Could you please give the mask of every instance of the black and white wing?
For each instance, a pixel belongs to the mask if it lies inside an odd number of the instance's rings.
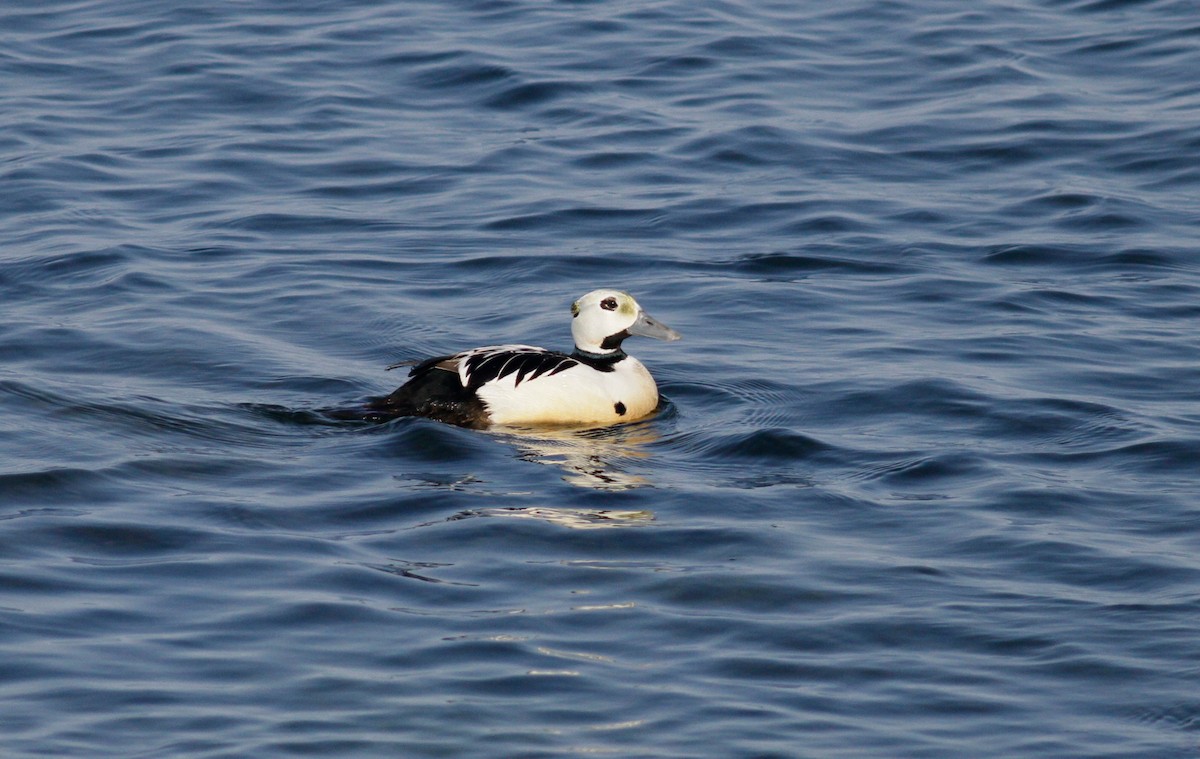
[[[489,382],[515,375],[513,382],[514,387],[525,381],[531,381],[543,376],[553,376],[580,363],[566,354],[526,345],[502,345],[477,348],[457,355],[457,371],[464,387],[472,391]]]

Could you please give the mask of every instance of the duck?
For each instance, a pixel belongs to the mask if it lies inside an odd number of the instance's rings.
[[[604,288],[589,292],[571,304],[571,331],[575,348],[570,354],[522,344],[490,345],[415,362],[404,362],[387,367],[411,366],[407,381],[389,395],[369,401],[367,407],[371,416],[382,421],[405,416],[423,417],[468,428],[566,426],[610,426],[646,418],[657,410],[660,398],[656,382],[643,364],[623,350],[623,341],[634,335],[669,341],[680,340],[680,334],[646,313],[633,296],[622,290]]]

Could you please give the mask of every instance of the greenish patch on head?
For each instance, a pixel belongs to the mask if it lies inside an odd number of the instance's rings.
[[[623,296],[620,300],[619,311],[620,314],[626,317],[631,318],[635,316],[637,312],[637,305],[633,298],[627,294],[623,294]]]
[[[572,319],[579,315],[580,309],[578,301],[572,303],[571,308]]]

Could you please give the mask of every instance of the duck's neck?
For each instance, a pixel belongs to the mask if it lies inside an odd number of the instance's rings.
[[[613,371],[617,363],[627,358],[627,354],[619,347],[615,349],[599,352],[589,351],[576,346],[571,355],[573,359],[600,371]]]
[[[623,341],[631,335],[626,329],[606,337],[598,344],[589,340],[586,347],[580,345],[577,339],[572,357],[592,367],[602,371],[612,371],[615,365],[627,357],[621,346]]]

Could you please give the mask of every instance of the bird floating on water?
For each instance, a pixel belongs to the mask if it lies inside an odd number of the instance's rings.
[[[382,418],[419,416],[467,427],[566,425],[609,425],[636,420],[650,415],[658,407],[659,395],[655,381],[641,362],[625,353],[621,343],[633,334],[669,341],[680,340],[680,334],[648,315],[629,293],[612,289],[597,289],[576,300],[571,306],[574,351],[568,354],[526,345],[498,345],[481,347],[451,355],[432,358],[413,364],[408,381],[388,396],[370,401],[367,409]]]

